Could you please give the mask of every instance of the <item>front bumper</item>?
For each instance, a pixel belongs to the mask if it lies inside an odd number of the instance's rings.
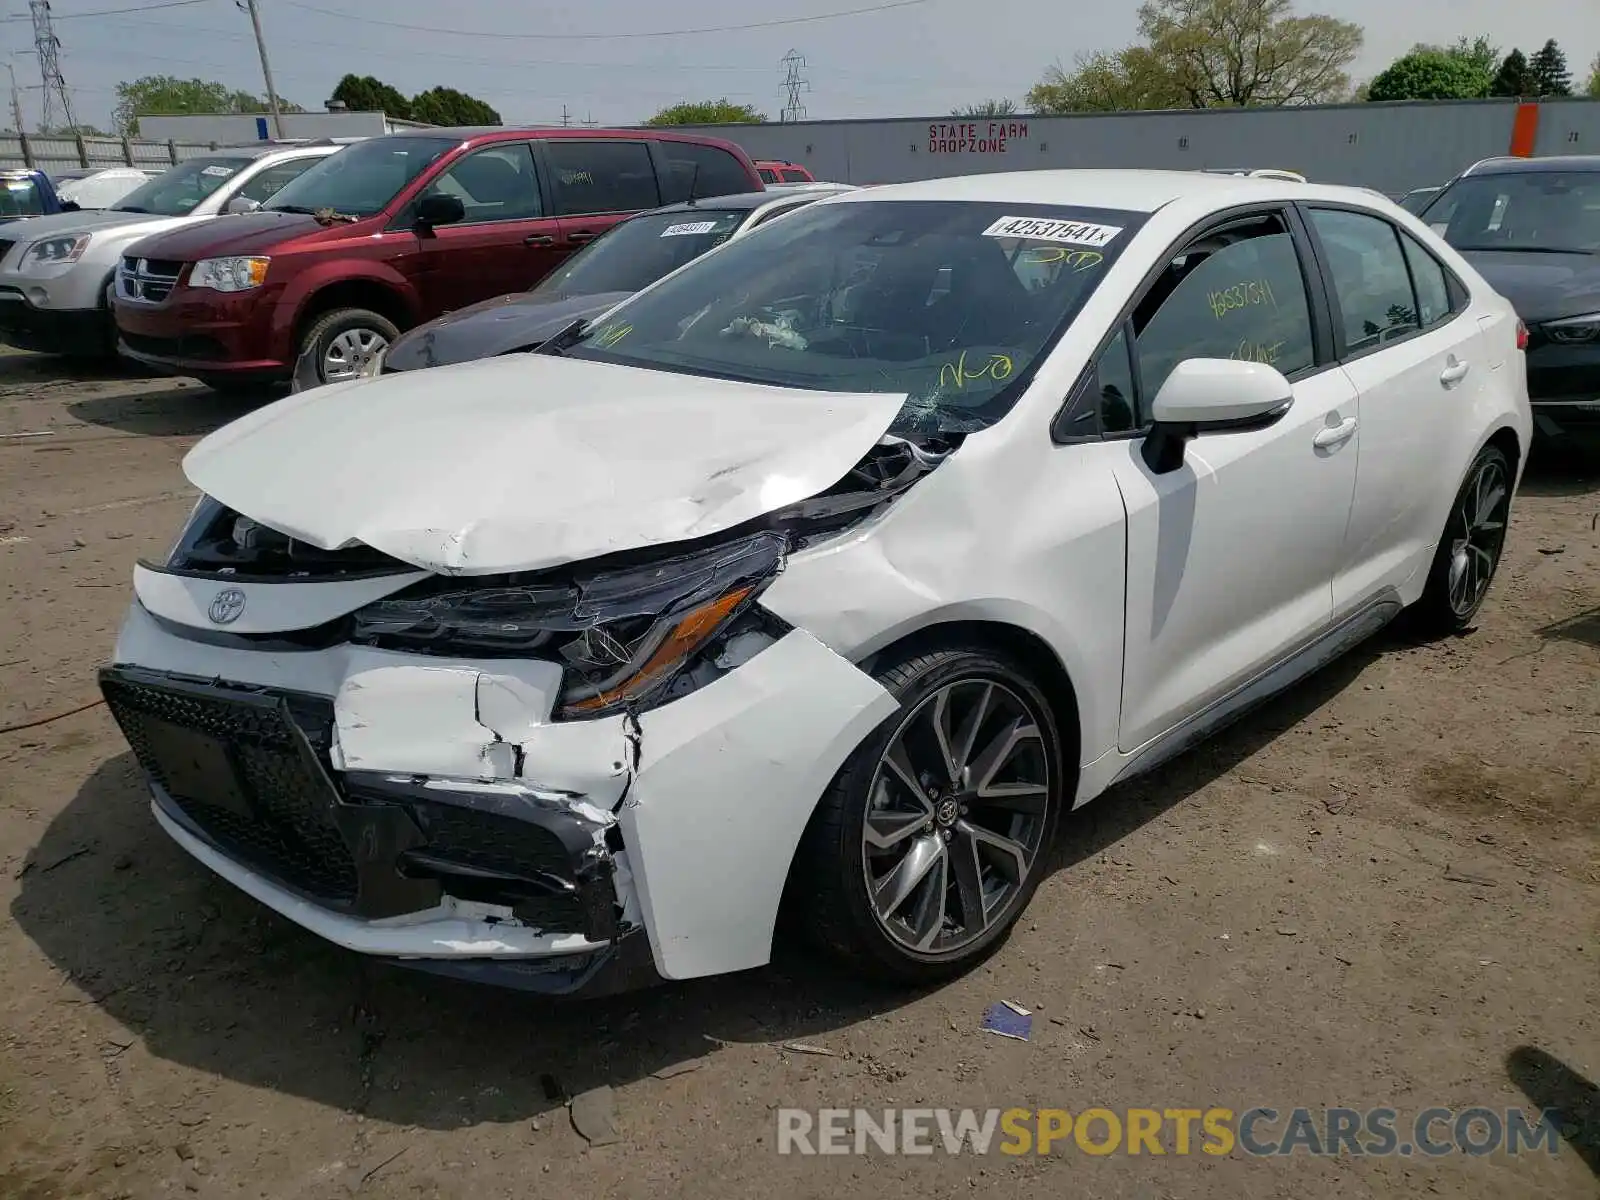
[[[152,304],[115,298],[112,305],[121,354],[168,374],[262,382],[288,379],[292,371],[291,353],[285,339],[278,338],[271,324],[280,288],[270,287],[232,294],[190,289],[180,284],[163,302]]]
[[[54,355],[87,356],[105,354],[111,347],[111,320],[104,309],[56,309],[36,306],[21,288],[0,284],[0,343],[25,350]]]
[[[1528,388],[1536,432],[1549,436],[1584,434],[1600,431],[1600,342],[1558,343],[1548,340],[1542,329],[1534,328],[1527,356]]]
[[[150,778],[160,821],[188,852],[269,907],[347,949],[458,975],[544,991],[594,992],[654,977],[682,979],[760,966],[768,960],[782,890],[798,840],[820,795],[846,757],[896,706],[883,687],[803,632],[794,630],[706,687],[641,716],[552,723],[535,673],[505,662],[465,663],[343,646],[295,653],[267,652],[195,640],[135,604],[103,680],[111,707]]]

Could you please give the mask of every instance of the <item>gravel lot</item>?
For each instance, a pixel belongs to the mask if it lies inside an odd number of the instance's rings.
[[[0,1197],[693,1195],[793,1197],[969,1195],[992,1187],[1036,1197],[1596,1196],[1600,1183],[1600,1043],[1600,466],[1537,464],[1516,505],[1507,558],[1475,633],[1441,644],[1382,638],[1149,780],[1115,791],[1072,818],[1060,864],[1009,943],[976,975],[921,996],[876,992],[794,954],[767,970],[587,1004],[558,1005],[369,964],[324,946],[232,890],[172,846],[151,819],[126,745],[97,699],[93,670],[109,653],[136,557],[163,553],[192,500],[178,463],[195,438],[245,409],[191,382],[67,370],[46,359],[0,355],[0,728],[70,714],[0,736],[0,741]],[[1104,1107],[1464,1107],[1566,1104],[1577,1125],[1557,1155],[1273,1159],[1233,1156],[867,1157],[779,1157],[774,1110],[781,1106]],[[592,1146],[575,1130],[561,1097],[610,1086],[618,1138]],[[1034,1009],[1032,1041],[1009,1041],[979,1030],[984,1008],[1000,999]],[[833,1050],[831,1057],[783,1050],[794,1039]]]

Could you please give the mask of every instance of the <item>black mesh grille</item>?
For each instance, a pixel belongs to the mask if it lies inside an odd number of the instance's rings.
[[[515,818],[442,804],[412,804],[411,809],[427,839],[427,850],[452,861],[486,870],[521,875],[542,873],[565,879],[570,878],[572,868],[567,849],[558,838],[544,828]]]
[[[331,813],[337,797],[317,752],[325,752],[332,716],[332,703],[312,698],[290,698],[201,684],[158,687],[108,673],[102,675],[102,687],[110,709],[143,767],[193,822],[226,851],[299,890],[335,903],[353,903],[357,894],[357,870]]]

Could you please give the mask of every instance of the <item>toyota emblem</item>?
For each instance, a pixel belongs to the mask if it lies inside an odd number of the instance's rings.
[[[228,588],[219,592],[211,602],[208,611],[209,618],[214,624],[225,625],[234,622],[243,612],[246,606],[246,594],[239,588]]]

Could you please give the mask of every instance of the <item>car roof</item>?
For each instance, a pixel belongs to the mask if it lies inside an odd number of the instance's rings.
[[[648,210],[648,214],[729,211],[749,212],[774,201],[804,197],[821,199],[833,193],[858,190],[849,185],[816,185],[818,186],[773,187],[765,190],[703,197],[693,202],[678,202]]]
[[[1235,199],[1241,203],[1283,196],[1289,186],[1298,197],[1306,185],[1289,185],[1283,180],[1206,172],[1123,169],[1061,169],[977,174],[858,189],[830,198],[830,202],[874,202],[880,200],[920,200],[1055,205],[1151,213],[1179,199]],[[1338,188],[1347,195],[1355,189]]]
[[[1474,163],[1465,174],[1474,176],[1486,174],[1512,174],[1536,172],[1577,172],[1600,171],[1600,155],[1561,155],[1537,158],[1497,157]]]

